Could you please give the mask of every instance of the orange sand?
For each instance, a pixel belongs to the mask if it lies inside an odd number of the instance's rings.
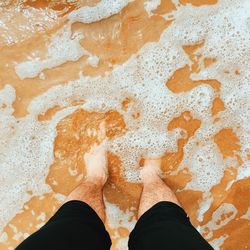
[[[1,46],[0,75],[0,90],[3,86],[4,79],[7,79],[16,90],[17,98],[14,104],[14,117],[24,117],[27,113],[27,106],[33,98],[43,93],[51,87],[60,84],[66,84],[69,80],[78,79],[80,69],[87,75],[93,76],[102,75],[107,71],[111,71],[113,66],[124,62],[147,43],[153,41],[158,41],[162,31],[170,25],[172,21],[166,21],[161,15],[173,11],[175,7],[170,0],[162,0],[160,6],[154,11],[154,15],[149,18],[143,7],[143,0],[139,0],[132,2],[118,14],[100,22],[89,24],[74,23],[73,30],[80,30],[85,33],[85,38],[80,42],[87,50],[100,57],[100,62],[97,68],[84,65],[86,56],[75,62],[68,62],[58,67],[46,70],[46,81],[37,78],[20,80],[14,72],[13,61],[24,61],[27,53],[34,49],[39,49],[41,56],[46,49],[45,43],[49,36],[59,29],[65,21],[65,14],[77,8],[77,4],[61,4],[57,1],[35,1],[27,1],[24,7],[32,6],[36,8],[49,8],[58,11],[58,23],[51,29],[39,32],[20,43]],[[66,195],[77,185],[81,182],[85,172],[85,167],[82,161],[82,155],[97,138],[88,135],[87,130],[98,127],[102,119],[106,120],[108,137],[113,138],[126,132],[126,127],[122,116],[114,110],[104,114],[98,113],[90,113],[83,110],[78,110],[68,116],[57,125],[57,136],[54,143],[54,161],[50,168],[46,181],[53,191],[41,197],[34,197],[24,205],[24,209],[10,221],[4,230],[8,235],[8,241],[0,244],[0,249],[4,250],[18,245],[24,238],[13,239],[14,233],[11,227],[12,224],[20,231],[30,233],[36,231],[38,226],[47,221],[61,204],[53,196],[53,192]],[[222,246],[221,250],[241,250],[250,248],[250,222],[240,217],[246,213],[250,204],[249,194],[250,190],[250,178],[237,181],[227,190],[227,184],[236,178],[237,168],[241,162],[239,155],[241,148],[239,140],[231,128],[224,128],[213,138],[224,158],[233,157],[237,160],[238,164],[226,170],[220,183],[214,186],[211,191],[213,199],[211,207],[205,214],[202,222],[196,221],[198,204],[202,196],[201,192],[190,190],[181,191],[191,179],[187,165],[185,170],[179,172],[174,176],[167,177],[163,180],[174,190],[178,190],[177,195],[190,217],[195,226],[204,225],[210,220],[213,212],[223,203],[232,203],[238,210],[236,218],[217,230],[213,231],[213,240],[225,234],[229,235]],[[225,109],[223,102],[220,98],[220,82],[215,79],[209,79],[201,81],[192,81],[189,75],[195,72],[199,72],[201,63],[206,67],[216,62],[216,58],[205,58],[202,62],[201,55],[196,55],[196,50],[204,45],[204,40],[194,46],[183,46],[184,51],[186,52],[193,64],[176,70],[172,77],[166,83],[166,87],[174,93],[187,92],[201,84],[207,84],[213,87],[218,93],[213,102],[211,112],[217,123],[216,115]],[[122,211],[138,205],[141,189],[141,184],[132,184],[124,180],[121,175],[121,163],[118,156],[109,153],[108,158],[110,176],[104,191],[107,200],[111,203],[117,204]],[[195,118],[187,111],[172,120],[165,128],[169,130],[180,128],[187,132],[187,138],[178,140],[178,151],[174,153],[166,152],[163,157],[162,169],[166,174],[176,170],[183,158],[183,147],[199,128],[202,121]],[[190,3],[196,6],[211,4],[216,4],[217,0],[181,0],[180,3],[184,5]],[[61,108],[55,107],[38,116],[39,121],[49,120]],[[126,228],[120,227],[118,233],[120,237],[126,237],[130,233]],[[113,37],[112,32],[117,23],[122,24],[122,29]],[[131,103],[131,100],[124,97],[123,107],[125,111]],[[99,1],[81,1],[90,7]],[[45,221],[38,220],[38,216],[41,212],[45,212]],[[70,170],[78,170],[78,174],[74,176],[70,175]],[[105,38],[101,42],[98,38],[100,34]]]

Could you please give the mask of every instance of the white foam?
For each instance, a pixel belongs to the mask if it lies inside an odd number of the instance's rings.
[[[152,11],[156,9],[157,9],[157,7],[161,4],[161,0],[149,0],[145,2],[144,3],[144,7],[150,17],[151,16],[153,15]]]
[[[70,26],[66,26],[51,38],[51,42],[49,45],[48,50],[47,59],[41,61],[40,58],[34,58],[33,60],[27,61],[17,64],[15,68],[16,72],[20,79],[33,78],[39,75],[42,71],[46,69],[50,69],[63,64],[68,61],[76,61],[84,55],[90,55],[87,51],[83,49],[79,42],[83,37],[81,34],[75,34],[73,38],[71,38],[71,31]]]
[[[117,153],[123,161],[124,176],[130,181],[138,181],[138,173],[136,167],[141,156],[154,155],[160,155],[166,151],[173,152],[177,150],[177,140],[181,136],[179,128],[173,131],[167,131],[167,126],[172,119],[179,116],[185,111],[190,111],[193,117],[202,121],[201,126],[194,135],[184,147],[184,159],[178,170],[188,166],[193,178],[186,188],[209,193],[210,189],[221,180],[225,169],[231,165],[234,159],[223,159],[214,141],[214,135],[224,128],[233,128],[239,138],[244,150],[239,153],[245,163],[240,169],[238,178],[245,178],[250,176],[249,168],[250,164],[246,156],[247,149],[250,149],[249,125],[250,123],[248,98],[250,94],[249,82],[250,78],[250,64],[248,56],[250,49],[249,15],[250,9],[248,0],[220,0],[217,5],[206,6],[195,8],[190,5],[179,7],[175,14],[175,19],[170,27],[163,32],[158,42],[149,43],[122,65],[117,66],[103,77],[86,77],[82,75],[77,81],[71,81],[66,85],[53,87],[45,93],[33,99],[28,108],[29,115],[17,122],[12,115],[13,109],[9,106],[3,120],[4,127],[1,131],[7,145],[0,150],[1,170],[5,176],[4,189],[0,189],[0,197],[4,202],[3,207],[9,207],[8,211],[0,210],[0,224],[7,222],[22,206],[29,197],[25,197],[25,191],[34,188],[40,193],[44,191],[27,181],[32,178],[42,187],[48,171],[48,166],[52,162],[53,146],[56,125],[64,116],[65,112],[71,113],[79,107],[91,111],[105,112],[109,110],[116,110],[123,115],[128,130],[126,134],[109,142],[110,151]],[[225,102],[226,110],[218,114],[219,122],[214,123],[214,119],[211,114],[211,109],[214,98],[219,95],[211,86],[205,85],[199,86],[188,92],[176,94],[170,91],[165,85],[177,68],[193,64],[183,50],[182,45],[199,42],[205,40],[204,47],[198,51],[205,57],[217,57],[217,63],[207,68],[203,67],[200,73],[192,74],[192,78],[197,80],[216,79],[221,82],[221,98]],[[58,112],[51,121],[40,123],[34,118],[38,115],[57,105],[66,109],[64,113]],[[234,218],[236,211],[233,205],[225,204],[215,214],[213,220],[224,211],[233,211],[233,216],[223,222],[220,227]],[[125,97],[130,97],[132,101],[127,111],[123,110],[121,104]],[[210,204],[201,203],[199,216],[200,220]],[[85,100],[84,105],[71,108],[72,100]],[[236,76],[233,72],[238,67],[242,73]],[[135,119],[131,117],[136,112],[140,113],[139,119]],[[33,134],[38,137],[33,144],[30,138]],[[215,230],[216,226],[211,222],[210,228]],[[230,69],[230,74],[224,74],[225,69]],[[10,123],[14,123],[14,130],[10,129]],[[9,197],[3,196],[7,189]],[[34,148],[34,152],[30,152],[30,147]],[[69,46],[76,46],[73,41]],[[34,161],[38,164],[35,170]],[[77,58],[73,56],[63,59]],[[11,96],[11,90],[6,94]],[[14,178],[18,174],[19,180]]]
[[[211,196],[210,192],[205,192],[207,193],[203,193],[202,199],[199,203],[199,207],[197,219],[200,222],[204,221],[203,220],[204,215],[206,211],[208,211],[213,201],[212,197]]]
[[[242,216],[240,217],[243,219],[250,220],[250,207],[249,207],[246,213]]]
[[[214,249],[215,250],[220,250],[221,248],[222,245],[223,247],[224,242],[228,237],[228,235],[224,235],[220,237],[213,240],[209,242],[210,244]]]
[[[65,195],[59,194],[58,193],[53,196],[58,200],[58,201],[62,203],[63,202],[65,201],[66,197]]]
[[[250,172],[249,163],[247,164],[242,164],[244,165],[240,167],[238,172],[237,179],[238,180],[244,179],[249,177],[250,176]]]
[[[100,61],[99,57],[95,56],[90,56],[89,58],[88,56],[87,63],[89,64],[93,67],[97,67],[99,63],[99,59]]]
[[[213,141],[210,141],[205,145],[201,147],[200,146],[196,147],[193,145],[192,152],[189,147],[189,154],[185,153],[185,158],[181,164],[182,167],[188,166],[189,170],[192,174],[193,177],[191,181],[187,184],[187,188],[203,191],[204,192],[211,189],[215,184],[219,183],[224,174],[225,167],[224,166],[222,157]],[[185,150],[187,153],[186,148],[185,146]]]
[[[187,164],[193,175],[193,180],[187,187],[197,190],[206,191],[219,182],[228,163],[224,163],[213,141],[213,136],[224,126],[234,127],[242,122],[246,123],[246,117],[235,117],[235,110],[229,106],[226,114],[222,114],[224,124],[219,123],[213,124],[211,113],[212,102],[216,94],[210,86],[200,86],[187,93],[175,94],[168,90],[165,86],[166,79],[170,77],[176,69],[191,63],[180,45],[197,42],[207,38],[202,53],[209,57],[220,54],[220,49],[216,52],[210,50],[215,38],[220,39],[219,44],[225,42],[220,35],[223,30],[230,30],[229,26],[214,27],[213,23],[228,16],[228,10],[223,17],[218,9],[233,9],[237,3],[225,4],[222,0],[218,6],[202,7],[198,10],[190,6],[181,7],[177,12],[176,19],[171,27],[163,32],[159,43],[151,43],[146,45],[140,50],[138,58],[134,56],[121,66],[116,66],[114,70],[103,78],[101,77],[91,78],[82,76],[79,80],[70,82],[65,86],[57,86],[34,100],[28,110],[33,113],[45,112],[51,105],[68,106],[72,99],[83,99],[87,101],[82,108],[103,112],[114,108],[122,113],[130,131],[125,135],[112,141],[110,149],[119,154],[128,169],[125,174],[131,181],[137,180],[136,171],[132,174],[131,166],[136,164],[141,155],[161,155],[165,150],[176,151],[176,142],[179,137],[179,133],[174,134],[166,131],[166,125],[185,110],[190,110],[194,117],[202,120],[202,126],[185,147],[184,161],[181,167]],[[228,89],[234,89],[236,78],[225,79],[224,75],[218,73],[222,66],[220,59],[216,64],[216,68],[203,69],[201,74],[193,74],[192,77],[197,80],[218,78],[222,84],[222,98],[227,102],[225,98],[233,92]],[[125,96],[132,97],[133,103],[127,113],[121,109],[121,103]],[[140,112],[140,119],[136,120],[130,118],[134,112]],[[245,86],[244,94],[249,92],[246,82],[242,81],[241,86]],[[204,142],[195,150],[194,144],[198,141]],[[226,48],[226,59],[232,52],[230,48]],[[247,17],[243,15],[239,22],[243,25]],[[231,42],[238,46],[239,41],[232,37]],[[203,159],[203,163],[196,160],[206,156],[210,159]],[[243,1],[238,7],[243,8],[244,4],[249,5]],[[201,18],[209,13],[210,19]],[[237,27],[242,34],[246,30]],[[178,32],[178,44],[175,37]],[[245,106],[238,106],[237,110],[241,109]],[[234,50],[234,58],[238,52]],[[212,27],[211,30],[203,27]],[[183,19],[188,20],[183,24]],[[222,54],[218,57],[224,58]],[[227,60],[231,61],[232,56]]]
[[[229,203],[223,203],[220,207],[215,210],[212,215],[212,219],[205,225],[201,227],[201,233],[202,233],[204,229],[208,229],[210,232],[208,239],[212,237],[213,235],[212,231],[214,230],[218,230],[220,228],[224,226],[229,222],[235,218],[238,211],[234,205]]]
[[[8,239],[8,234],[5,232],[3,232],[0,237],[0,243],[3,243],[7,241]]]
[[[16,121],[12,114],[14,111],[13,107],[12,109],[12,104],[14,101],[16,96],[15,91],[15,89],[10,85],[5,85],[5,86],[0,92],[0,138],[1,136],[0,152],[2,152],[5,148],[9,140],[9,138],[11,138],[15,132],[14,127],[16,123]]]
[[[108,222],[109,226],[113,229],[117,229],[120,226],[124,227],[130,231],[134,228],[136,222],[135,217],[132,221],[131,219],[134,215],[134,213],[128,210],[125,212],[121,211],[117,205],[113,204],[110,203],[105,200],[106,214],[107,212],[108,218]]]
[[[128,238],[120,238],[117,243],[116,245],[116,249],[119,250],[128,250]]]
[[[44,183],[48,173],[50,164],[53,162],[53,144],[56,133],[56,125],[61,119],[77,108],[75,107],[59,112],[54,118],[52,122],[38,122],[34,116],[29,115],[22,119],[17,120],[12,115],[13,110],[11,106],[15,95],[13,88],[8,85],[0,92],[0,102],[6,103],[5,112],[0,112],[0,120],[3,125],[0,130],[3,138],[0,148],[0,170],[1,174],[0,179],[0,198],[2,201],[0,208],[0,232],[9,220],[16,215],[16,213],[22,209],[24,203],[28,201],[32,197],[26,192],[32,191],[34,196],[43,194],[51,191],[50,187]]]
[[[46,214],[43,212],[41,212],[39,216],[38,215],[37,220],[45,221],[46,217]]]
[[[109,1],[111,0],[102,0],[93,7],[85,6],[73,11],[68,15],[68,19],[74,22],[91,23],[96,22],[109,17],[118,13],[126,6],[128,5],[129,1],[130,0],[115,0]]]
[[[116,249],[121,250],[127,250],[128,244],[128,237],[122,238],[121,239],[117,229],[120,227],[126,228],[130,233],[133,229],[136,223],[136,219],[135,218],[131,219],[131,217],[134,217],[134,213],[128,210],[125,212],[121,211],[117,205],[109,203],[110,202],[105,201],[107,220],[107,222],[110,228],[114,230],[112,237],[113,238],[120,238],[115,246]]]

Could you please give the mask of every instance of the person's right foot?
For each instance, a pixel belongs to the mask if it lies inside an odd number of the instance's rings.
[[[161,172],[160,168],[161,164],[161,158],[157,158],[159,159],[146,159],[143,167],[140,172],[140,178],[143,183],[147,183],[152,182],[158,179],[159,179],[160,174]]]
[[[181,206],[175,194],[170,188],[161,178],[161,159],[146,159],[144,165],[144,166],[141,170],[140,174],[140,178],[142,182],[143,186],[143,190],[139,207],[138,214],[138,218],[148,210],[156,204],[162,201],[166,201],[174,203],[180,206]]]

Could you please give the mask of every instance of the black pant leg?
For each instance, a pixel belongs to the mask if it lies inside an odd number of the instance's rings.
[[[83,202],[79,201],[70,201],[62,206],[52,218],[39,230],[28,238],[15,249],[18,250],[73,250],[77,249],[86,250],[109,250],[111,246],[111,241],[108,233],[105,229],[104,224],[94,210],[90,206]]]
[[[213,249],[192,225],[187,215],[183,209],[177,205],[171,202],[160,202],[154,206],[144,214],[141,217],[137,223],[133,231],[131,232],[129,242],[129,250],[213,250]]]

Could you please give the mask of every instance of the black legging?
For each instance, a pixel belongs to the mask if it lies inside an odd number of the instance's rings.
[[[111,246],[111,240],[108,233],[105,229],[104,224],[93,209],[85,203],[80,201],[70,201],[62,206],[54,216],[38,231],[25,240],[15,250],[72,250],[76,249],[89,250],[108,250]],[[132,250],[211,250],[214,249],[208,244],[191,224],[187,215],[184,210],[175,204],[170,202],[160,202],[154,206],[144,214],[140,218],[130,235],[129,244],[129,249]]]

